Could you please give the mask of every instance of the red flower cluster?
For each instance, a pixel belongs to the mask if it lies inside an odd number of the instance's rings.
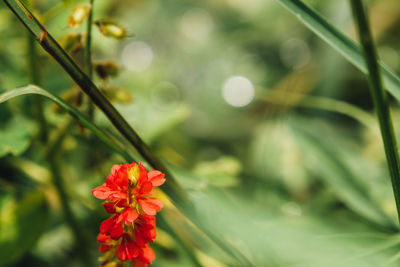
[[[135,267],[141,267],[151,263],[155,259],[155,255],[148,242],[152,242],[156,236],[155,219],[156,212],[160,211],[163,206],[159,199],[152,197],[155,193],[154,187],[162,185],[165,181],[164,174],[159,171],[150,171],[148,174],[145,168],[141,163],[137,164],[133,162],[132,164],[114,165],[104,184],[92,190],[92,194],[97,198],[106,200],[103,204],[106,211],[114,216],[104,221],[100,226],[100,233],[97,240],[100,244],[100,252],[105,253],[103,260],[103,265],[110,263],[114,261],[121,262],[128,260],[132,262]]]

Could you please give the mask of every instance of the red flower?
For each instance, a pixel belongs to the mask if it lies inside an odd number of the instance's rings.
[[[163,206],[161,201],[152,197],[148,197],[155,194],[154,186],[155,187],[162,185],[165,181],[164,174],[159,171],[152,171],[148,173],[142,164],[131,163],[133,164],[114,165],[110,174],[107,178],[106,183],[92,190],[94,196],[100,199],[108,199],[108,202],[104,205],[108,213],[116,213],[115,207],[131,207],[133,211],[139,214],[142,213],[149,215],[155,215]],[[130,210],[131,218],[135,217]]]
[[[97,198],[106,200],[103,204],[106,211],[114,215],[110,218],[102,222],[100,226],[100,233],[97,238],[100,245],[99,251],[103,253],[107,252],[103,258],[104,262],[123,261],[130,260],[135,267],[144,267],[151,263],[155,258],[154,252],[149,246],[149,242],[153,242],[156,236],[156,224],[155,217],[156,213],[162,209],[163,205],[161,201],[153,196],[155,195],[155,188],[163,184],[166,180],[163,173],[155,170],[148,173],[142,164],[131,163],[133,164],[114,165],[104,184],[92,190],[93,195]]]

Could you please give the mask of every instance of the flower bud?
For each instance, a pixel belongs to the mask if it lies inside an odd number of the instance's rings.
[[[95,24],[99,29],[104,36],[111,37],[118,39],[123,39],[127,36],[127,32],[126,29],[125,29],[114,22],[110,20],[98,20],[100,21],[96,21]]]
[[[72,28],[74,28],[78,26],[84,22],[88,17],[91,7],[90,3],[86,5],[77,5],[73,10],[68,19],[68,25]]]
[[[128,177],[130,182],[134,185],[136,185],[137,182],[140,175],[140,170],[138,165],[137,164],[135,165],[131,168],[128,171]]]
[[[114,62],[108,61],[104,61],[106,62],[96,63],[94,65],[94,69],[101,79],[105,80],[110,76],[115,76],[119,73],[120,67],[116,64]]]
[[[63,48],[67,51],[73,53],[71,54],[75,54],[79,52],[83,46],[83,37],[81,33],[69,33],[60,40],[60,42]]]
[[[110,85],[111,84],[103,84],[100,88],[101,92],[107,96],[111,101],[114,101],[122,103],[126,103],[126,104],[131,102],[133,98],[132,93],[126,90],[126,89]]]

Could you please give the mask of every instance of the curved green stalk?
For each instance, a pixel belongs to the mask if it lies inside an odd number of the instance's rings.
[[[374,104],[377,113],[385,151],[392,183],[399,219],[400,221],[400,163],[397,144],[394,133],[387,97],[382,85],[381,75],[376,52],[369,26],[368,19],[361,0],[351,0],[351,5],[359,36],[364,52],[365,61],[368,68],[368,75],[369,83]]]
[[[45,90],[33,85],[29,85],[24,87],[14,89],[0,95],[0,103],[4,102],[18,96],[30,94],[35,94],[43,96],[48,98],[54,102],[66,111],[80,123],[89,129],[93,133],[103,142],[113,150],[123,156],[126,160],[135,161],[123,147],[123,145],[119,144],[106,133],[95,125],[81,113],[76,109],[65,102],[56,96]],[[53,156],[55,151],[50,150],[50,151],[44,150],[43,155],[48,158]],[[59,127],[62,128],[69,127],[71,123],[66,123],[65,127]],[[66,131],[60,130],[60,134]]]

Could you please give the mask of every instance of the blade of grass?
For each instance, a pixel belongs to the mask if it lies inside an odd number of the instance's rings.
[[[23,95],[34,94],[43,96],[48,98],[54,102],[76,119],[80,123],[86,127],[91,131],[102,141],[113,150],[117,152],[127,160],[134,161],[127,151],[125,151],[122,145],[117,143],[106,133],[95,125],[80,112],[76,109],[65,102],[61,99],[47,91],[36,86],[32,85],[29,85],[24,87],[14,89],[0,95],[0,103],[2,103],[16,97]],[[44,153],[49,157],[52,153],[48,152]]]
[[[179,208],[186,211],[186,214],[192,210],[192,205],[187,194],[176,181],[168,170],[158,157],[153,152],[142,140],[110,102],[105,97],[88,77],[61,47],[44,27],[24,4],[23,2],[16,0],[4,0],[7,5],[27,28],[33,34],[40,44],[64,69],[70,76],[91,99],[103,112],[117,129],[139,152],[148,162],[152,167],[165,173],[168,178],[163,189],[168,192],[174,204]]]
[[[363,53],[359,45],[358,45],[352,40],[332,25],[323,17],[310,7],[300,0],[277,0],[278,2],[293,14],[308,28],[348,60],[352,64],[357,68],[364,73],[368,73],[367,65],[363,58]],[[381,62],[378,64],[381,66],[384,85],[387,90],[398,100],[400,100],[400,78],[389,68]]]
[[[383,89],[381,75],[376,52],[371,33],[367,16],[362,3],[361,0],[350,0],[354,19],[356,23],[359,36],[364,52],[366,64],[368,68],[368,79],[374,104],[377,114],[383,141],[394,193],[399,220],[400,222],[400,163],[397,144],[394,133],[387,95]]]

